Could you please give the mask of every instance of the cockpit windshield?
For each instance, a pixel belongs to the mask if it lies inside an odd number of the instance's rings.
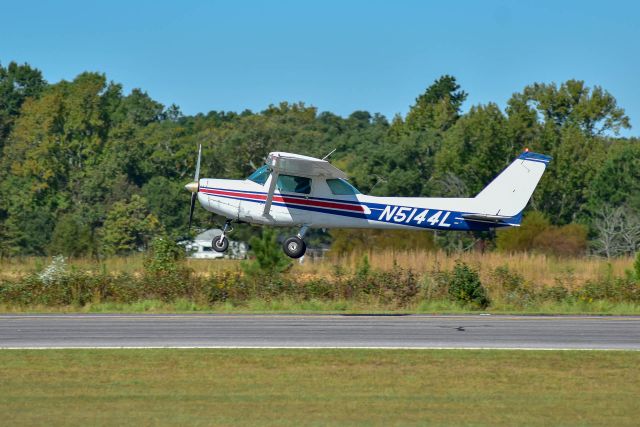
[[[267,165],[263,165],[263,166],[259,168],[250,175],[247,179],[261,185],[264,185],[268,178],[271,171],[270,170]]]

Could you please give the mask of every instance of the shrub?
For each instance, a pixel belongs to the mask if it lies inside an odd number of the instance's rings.
[[[544,300],[549,301],[560,302],[566,300],[569,296],[569,292],[567,288],[563,286],[559,285],[555,285],[553,286],[545,287],[540,294],[540,298]]]
[[[534,240],[533,245],[533,249],[537,251],[558,256],[575,257],[585,254],[587,247],[587,229],[584,225],[578,224],[569,224],[559,227],[550,227],[539,234]]]
[[[369,261],[368,255],[366,253],[362,258],[361,262],[358,263],[356,270],[356,275],[361,277],[365,277],[369,275],[371,271],[371,267]]]
[[[418,283],[415,273],[409,269],[402,269],[396,265],[391,271],[381,272],[375,275],[378,293],[381,302],[386,303],[393,303],[400,307],[404,307],[410,304],[418,294],[420,289]]]
[[[429,274],[427,274],[423,277],[422,282],[424,298],[428,300],[441,299],[445,299],[449,297],[448,290],[449,274],[441,271],[433,271]]]
[[[275,231],[264,227],[260,238],[253,236],[250,240],[251,253],[256,257],[252,260],[243,262],[241,265],[244,272],[249,275],[255,277],[273,276],[283,272],[291,266],[291,262],[288,257],[284,254],[277,241]]]
[[[126,273],[117,274],[106,276],[103,285],[103,293],[99,296],[103,301],[122,303],[132,303],[144,299],[145,297],[141,283],[133,275]]]
[[[496,246],[499,251],[510,252],[525,251],[533,249],[536,237],[545,230],[550,227],[549,221],[543,213],[536,211],[532,211],[524,217],[520,227],[512,227],[500,230],[496,234]]]
[[[179,263],[180,260],[184,258],[184,250],[172,240],[165,236],[156,238],[151,242],[151,249],[144,261],[144,267],[145,273],[138,284],[141,288],[141,292],[145,298],[158,299],[167,302],[173,301],[178,298],[185,297],[189,297],[194,294],[193,287],[194,281],[197,281],[190,269]]]
[[[597,300],[607,300],[617,302],[635,302],[640,301],[640,284],[636,283],[631,276],[625,277],[607,277],[602,280],[596,281],[588,281],[583,288],[577,291],[574,295],[581,300],[591,302]]]
[[[183,248],[178,245],[172,240],[165,236],[154,239],[151,244],[151,248],[144,260],[144,268],[147,273],[165,273],[177,271],[179,266],[178,261],[182,260],[185,256],[185,252]]]
[[[536,293],[532,288],[531,284],[525,281],[523,276],[517,273],[510,271],[507,266],[502,266],[495,269],[492,274],[492,278],[497,288],[505,291],[504,298],[507,303],[522,307],[528,306],[536,302],[537,297]]]
[[[60,282],[66,278],[68,274],[69,270],[64,256],[59,255],[53,257],[51,263],[38,274],[38,278],[46,285],[54,285]]]
[[[484,288],[480,280],[478,272],[465,263],[458,260],[452,272],[449,276],[449,295],[453,300],[465,303],[470,303],[478,306],[484,308],[490,304]]]
[[[492,278],[496,285],[509,292],[512,292],[522,288],[524,284],[524,279],[521,275],[517,273],[511,272],[507,266],[496,267],[492,275]]]
[[[542,213],[534,211],[528,214],[523,220],[521,226],[497,231],[496,245],[499,250],[506,252],[529,251],[535,251],[558,256],[577,256],[582,255],[586,252],[587,244],[587,228],[580,224],[570,224],[558,227],[551,225],[547,218]]]
[[[214,303],[230,301],[237,302],[246,300],[251,297],[247,283],[238,271],[222,271],[210,275],[207,281],[208,290],[208,299],[210,303]]]

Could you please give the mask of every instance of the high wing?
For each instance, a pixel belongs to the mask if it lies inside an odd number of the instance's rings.
[[[306,156],[283,152],[273,152],[268,155],[266,163],[272,170],[281,174],[287,174],[300,175],[312,177],[317,176],[323,176],[327,178],[339,178],[346,179],[347,175],[343,172],[332,165],[328,161]]]
[[[334,178],[346,179],[347,175],[342,171],[338,169],[325,160],[315,158],[291,153],[281,152],[273,152],[268,155],[266,162],[271,171],[271,179],[263,212],[264,216],[268,215],[270,210],[279,175],[300,175],[310,177],[315,177],[322,176],[329,179]]]

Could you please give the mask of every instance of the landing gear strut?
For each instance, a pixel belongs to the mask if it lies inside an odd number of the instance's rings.
[[[228,248],[229,244],[229,240],[226,236],[227,233],[233,231],[233,227],[231,227],[231,220],[226,220],[222,230],[222,234],[215,237],[212,241],[212,247],[215,251],[220,253],[225,252]]]
[[[306,250],[306,245],[303,239],[306,232],[308,228],[307,226],[303,226],[297,235],[290,237],[284,241],[283,245],[283,249],[286,255],[292,258],[296,259],[301,257],[305,254]]]

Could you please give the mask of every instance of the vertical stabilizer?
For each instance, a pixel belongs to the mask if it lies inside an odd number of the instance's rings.
[[[508,217],[514,217],[519,215],[525,207],[530,199],[548,164],[552,158],[546,155],[525,151],[475,197],[478,213]]]

